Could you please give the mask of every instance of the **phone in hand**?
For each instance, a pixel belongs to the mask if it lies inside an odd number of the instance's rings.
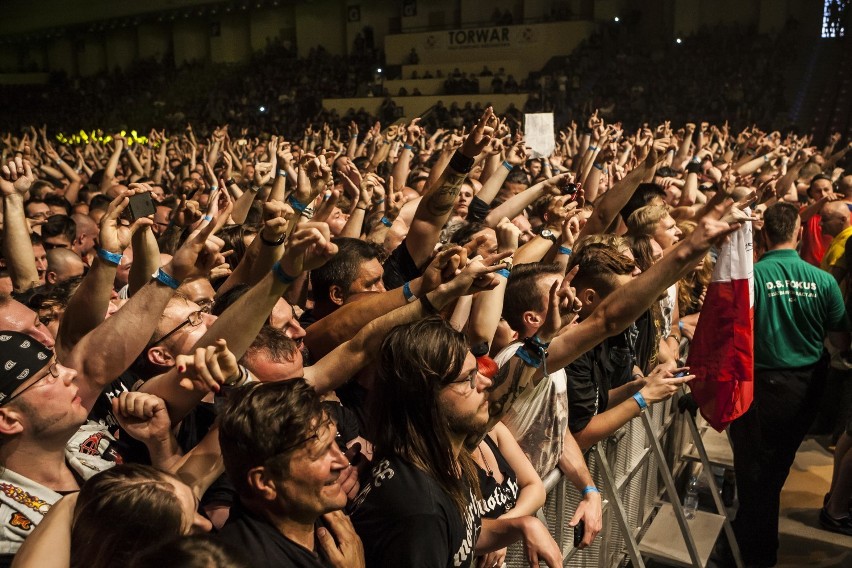
[[[127,218],[132,222],[140,218],[155,214],[155,207],[150,193],[146,192],[135,194],[129,197],[129,203],[124,213],[126,218]]]
[[[580,545],[584,537],[585,527],[584,521],[580,520],[574,528],[573,535],[573,546],[577,549]]]
[[[562,186],[561,191],[562,195],[568,195],[573,196],[577,194],[578,188],[577,184],[570,182]]]

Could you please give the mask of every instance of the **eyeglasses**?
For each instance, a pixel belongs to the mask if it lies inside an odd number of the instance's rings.
[[[151,347],[161,344],[186,326],[195,327],[199,326],[203,321],[203,315],[210,312],[210,306],[205,306],[198,310],[189,314],[187,318],[182,322],[158,340],[153,343]]]
[[[473,369],[469,375],[461,379],[456,380],[451,382],[450,384],[461,384],[466,382],[469,383],[471,389],[475,390],[477,386],[478,369]]]
[[[47,367],[48,373],[31,383],[18,393],[4,400],[0,405],[5,406],[21,396],[36,385],[40,383],[45,379],[49,377],[52,379],[48,381],[48,384],[52,384],[60,375],[60,370],[55,355]]]

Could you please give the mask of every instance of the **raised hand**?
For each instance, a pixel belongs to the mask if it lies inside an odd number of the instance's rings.
[[[572,270],[567,273],[561,283],[554,280],[549,293],[548,311],[543,324],[536,335],[545,342],[549,342],[558,332],[564,326],[573,320],[582,307],[581,301],[576,296],[576,289],[570,285],[579,270],[579,266],[575,266]]]
[[[281,267],[286,274],[296,278],[303,272],[312,270],[326,263],[337,251],[337,246],[331,240],[329,227],[326,223],[318,222],[307,222],[298,226],[295,232],[291,235],[289,244],[285,253],[280,262]]]
[[[2,167],[2,175],[0,178],[0,191],[5,196],[9,196],[17,194],[24,196],[28,191],[36,179],[32,171],[30,162],[18,156]]]
[[[155,395],[141,392],[122,392],[119,396],[112,399],[112,412],[121,427],[131,436],[135,439],[144,442],[154,441],[165,442],[171,438],[171,423],[165,402]]]
[[[237,359],[228,347],[225,339],[217,339],[214,345],[195,349],[194,353],[178,355],[176,359],[176,368],[180,378],[180,384],[184,389],[202,392],[218,392],[222,386],[228,386],[235,385],[246,379],[237,363]]]
[[[489,106],[485,111],[471,131],[469,135],[465,138],[459,150],[462,154],[470,158],[474,158],[480,154],[490,142],[491,139],[497,126],[497,119],[493,112],[493,108]]]

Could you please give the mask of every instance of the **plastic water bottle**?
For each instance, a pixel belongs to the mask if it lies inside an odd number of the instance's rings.
[[[684,497],[683,506],[684,512],[687,519],[692,519],[695,517],[695,513],[698,507],[698,479],[694,476],[691,477],[687,486],[686,493]]]

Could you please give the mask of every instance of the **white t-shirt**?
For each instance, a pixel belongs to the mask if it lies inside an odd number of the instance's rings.
[[[528,389],[517,398],[501,420],[511,432],[539,475],[543,477],[557,467],[568,422],[567,376],[562,368],[547,375],[532,389]],[[503,349],[494,359],[499,368],[508,363],[522,343],[516,342]]]

